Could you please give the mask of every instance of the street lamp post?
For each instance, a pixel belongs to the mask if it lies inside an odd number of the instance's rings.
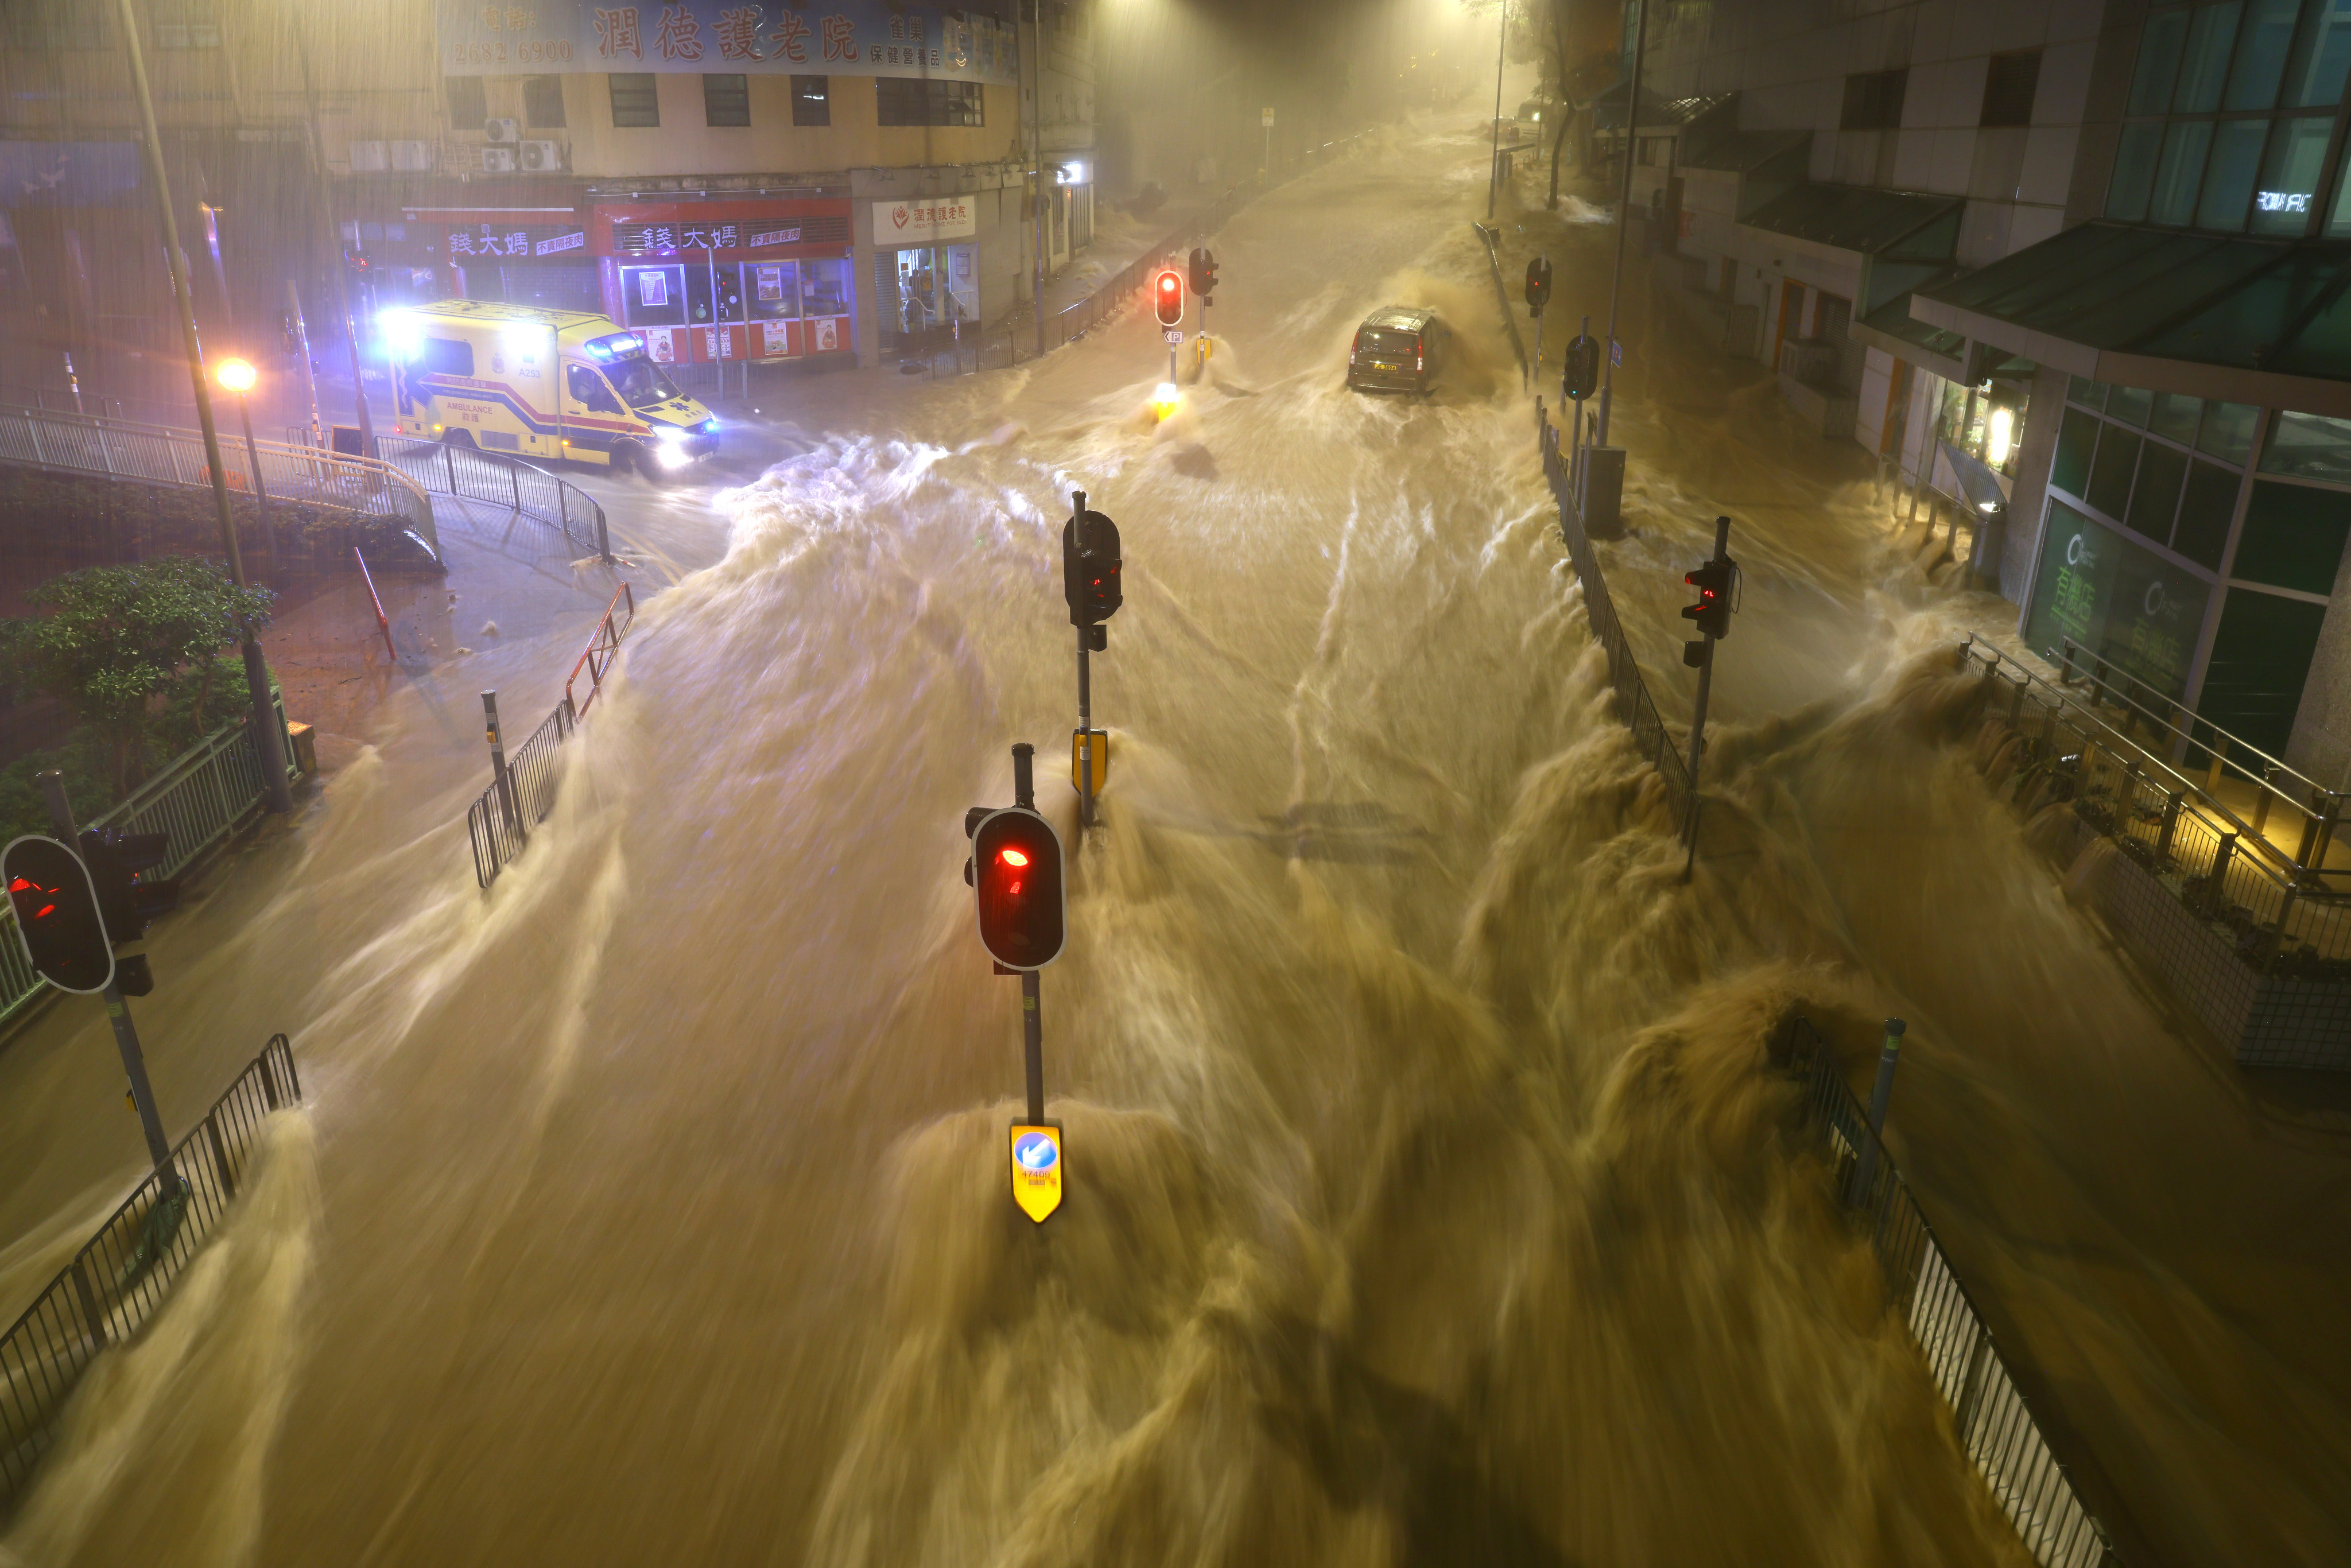
[[[272,571],[277,568],[273,532],[268,520],[266,494],[250,417],[249,394],[258,377],[254,366],[242,359],[232,358],[223,361],[215,370],[215,378],[225,390],[236,394],[246,443],[248,450],[249,473],[256,497],[258,519]]]
[[[122,38],[141,130],[148,179],[155,200],[167,265],[173,289],[225,552],[233,580],[241,587],[249,586],[242,563],[193,306],[192,291],[171,197],[162,144],[140,40],[140,18],[131,0],[117,0],[116,18]],[[249,627],[242,629],[242,652],[252,698],[252,739],[262,776],[265,810],[274,813],[290,813],[293,804],[287,775],[284,737],[276,721],[266,664],[258,643]]]
[[[1497,79],[1495,105],[1491,127],[1492,144],[1489,158],[1489,224],[1495,218],[1499,180],[1499,128],[1507,40],[1508,0],[1499,7]]]

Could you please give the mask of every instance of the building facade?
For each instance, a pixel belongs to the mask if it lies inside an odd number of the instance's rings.
[[[712,387],[749,364],[864,362],[988,329],[1031,298],[1040,242],[1050,271],[1083,248],[1092,232],[1092,46],[1082,9],[1062,0],[946,8],[844,0],[820,9],[712,0],[614,5],[558,0],[500,4],[408,0],[349,26],[316,26],[289,8],[140,0],[185,235],[210,218],[205,194],[228,186],[215,287],[199,292],[200,319],[275,319],[283,277],[298,275],[315,302],[325,267],[343,267],[357,313],[449,296],[598,310],[639,330],[686,383]],[[10,243],[0,246],[0,311],[98,351],[118,337],[105,309],[80,304],[69,255],[135,235],[128,255],[153,250],[137,180],[109,182],[115,163],[138,158],[120,46],[101,8],[31,0],[12,8],[0,76],[9,89],[0,149],[37,172],[70,155],[91,172],[67,201],[0,197]],[[135,267],[89,294],[137,300],[123,314],[169,322],[160,270]]]
[[[2050,658],[2099,659],[2324,782],[2351,780],[2351,583],[2343,580],[2351,492],[2351,197],[2344,183],[2351,9],[2345,0],[2074,0],[2025,5],[1927,0],[1871,10],[1750,0],[1657,5],[1636,148],[1636,186],[1667,219],[1687,267],[1723,298],[1730,340],[1777,369],[1783,390],[1831,437],[1854,439],[1976,516],[1980,571],[2017,604],[2025,640]]]

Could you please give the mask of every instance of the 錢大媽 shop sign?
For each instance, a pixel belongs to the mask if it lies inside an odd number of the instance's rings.
[[[920,244],[976,235],[976,212],[971,196],[955,196],[873,204],[874,245],[880,248],[894,243]]]

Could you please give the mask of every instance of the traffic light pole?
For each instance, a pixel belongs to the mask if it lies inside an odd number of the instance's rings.
[[[1686,861],[1682,880],[1687,883],[1693,876],[1701,801],[1698,785],[1717,637],[1710,630],[1704,636],[1705,656],[1699,671],[1691,729],[1688,769],[1690,798],[1686,833],[1687,839]],[[1717,533],[1713,559],[1727,559],[1730,518],[1725,515],[1717,518]]]
[[[167,1189],[177,1186],[171,1164],[170,1148],[146,1070],[142,1051],[119,979],[110,979],[101,994],[117,1042],[154,1168],[164,1179]],[[57,838],[80,859],[81,847],[66,793],[62,773],[52,768],[37,774]]]
[[[1024,1036],[1024,1069],[1028,1120],[1032,1125],[1044,1122],[1044,1096],[1041,1044],[1040,990],[1039,971],[1028,969],[1021,971]],[[1024,742],[1013,747],[1016,805],[1033,810],[1033,747]]]

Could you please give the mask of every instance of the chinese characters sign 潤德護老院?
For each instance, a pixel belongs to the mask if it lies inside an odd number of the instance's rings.
[[[874,246],[883,249],[893,244],[917,245],[976,235],[976,210],[968,195],[921,201],[872,204]]]
[[[438,0],[438,44],[444,75],[486,75],[546,70],[701,73],[708,70],[870,76],[910,76],[1013,85],[1019,77],[1016,35],[1010,24],[956,9],[897,10],[880,0],[824,0],[809,5],[787,5],[773,0],[650,0],[620,5],[608,0],[528,0],[508,5],[486,0]]]

